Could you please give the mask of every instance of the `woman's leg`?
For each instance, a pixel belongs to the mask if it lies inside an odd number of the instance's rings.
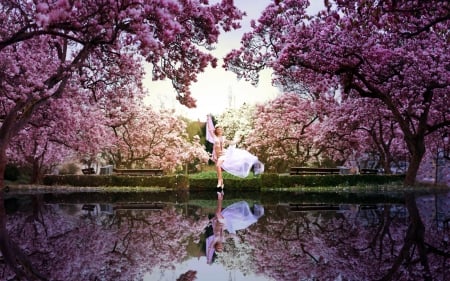
[[[223,186],[223,183],[222,170],[221,166],[224,161],[223,159],[219,159],[216,163],[216,169],[218,181],[217,187],[219,187]]]

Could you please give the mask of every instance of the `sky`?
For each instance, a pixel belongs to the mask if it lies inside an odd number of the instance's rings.
[[[180,264],[177,264],[176,267],[171,270],[163,269],[156,269],[150,273],[146,273],[143,279],[145,281],[170,281],[175,280],[182,274],[189,270],[193,270],[197,272],[195,280],[202,281],[208,280],[219,281],[272,281],[273,279],[259,274],[255,274],[251,272],[245,274],[237,269],[233,270],[226,269],[224,266],[218,263],[207,264],[206,257],[201,257],[199,258],[191,258]]]
[[[203,73],[198,74],[198,81],[191,86],[192,97],[197,100],[197,107],[190,109],[180,105],[176,98],[176,92],[173,88],[170,81],[152,81],[150,67],[146,67],[147,74],[143,80],[143,84],[148,93],[145,102],[152,105],[153,109],[175,109],[177,114],[184,116],[194,121],[206,121],[206,114],[218,115],[230,108],[238,108],[245,103],[248,104],[261,104],[277,97],[280,93],[279,89],[271,85],[271,70],[265,70],[260,73],[260,80],[258,86],[253,86],[250,82],[243,80],[238,80],[235,74],[222,68],[223,62],[223,58],[233,49],[239,49],[241,37],[244,33],[251,31],[250,22],[253,19],[257,20],[263,10],[272,1],[268,0],[235,0],[235,5],[247,14],[241,22],[241,28],[237,30],[221,34],[216,49],[211,53],[219,59],[217,68],[208,67]],[[317,10],[323,5],[321,0],[312,0],[311,10]]]

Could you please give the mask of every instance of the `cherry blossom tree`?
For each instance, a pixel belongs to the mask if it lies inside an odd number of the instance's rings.
[[[233,109],[233,108],[228,109],[217,117],[217,122],[224,128],[224,132],[228,140],[238,139],[240,143],[245,143],[246,137],[248,135],[252,132],[254,122],[253,117],[256,110],[256,105],[244,104],[238,108]]]
[[[82,101],[79,96],[69,98],[62,98],[57,102],[52,103],[47,110],[38,110],[28,124],[13,140],[7,152],[8,160],[31,169],[31,183],[39,183],[44,173],[50,173],[55,167],[68,160],[81,159],[89,166],[95,160],[104,147],[110,147],[113,140],[113,135],[104,124],[105,122],[104,114],[99,108],[94,105],[85,104],[85,106],[80,108],[79,105]]]
[[[27,263],[19,254],[6,234],[6,216],[3,197],[4,182],[3,177],[7,160],[6,151],[13,138],[28,125],[37,110],[48,110],[51,102],[58,102],[61,97],[79,94],[95,101],[102,96],[112,99],[120,96],[121,92],[112,92],[109,85],[124,76],[133,77],[141,70],[140,56],[153,66],[152,73],[154,79],[170,79],[178,93],[178,101],[187,106],[194,106],[195,102],[190,95],[189,86],[208,65],[216,66],[216,59],[206,51],[213,47],[221,30],[228,31],[238,26],[243,13],[236,9],[231,0],[209,5],[207,1],[177,1],[167,0],[147,1],[69,1],[65,0],[47,1],[7,0],[0,3],[0,101],[2,105],[0,111],[1,124],[0,131],[0,236],[5,238],[0,240],[0,246],[5,262],[22,277],[26,272],[20,268]]]
[[[131,110],[127,117],[118,123],[110,123],[111,128],[117,140],[113,146],[105,151],[107,158],[119,168],[161,168],[172,173],[177,168],[197,159],[202,163],[207,163],[209,156],[199,143],[191,143],[188,139],[186,128],[186,124],[182,119],[173,116],[174,111],[162,112],[157,112],[148,107],[141,106],[139,111],[137,108]],[[129,103],[127,107],[133,107]]]
[[[321,124],[320,135],[320,143],[324,145],[324,150],[331,157],[344,162],[349,160],[352,156],[355,161],[371,156],[376,167],[368,167],[364,166],[359,168],[377,168],[378,164],[386,173],[390,173],[391,166],[399,165],[399,162],[407,160],[408,155],[402,132],[388,110],[387,111],[381,102],[376,101],[365,98],[360,98],[347,102],[335,103],[335,106],[331,108],[330,112]],[[363,106],[368,103],[373,103],[373,107],[370,108]]]
[[[404,184],[414,185],[416,174],[426,149],[425,137],[433,132],[450,126],[450,100],[448,96],[450,84],[450,77],[448,33],[450,22],[450,2],[438,0],[428,1],[324,1],[326,9],[313,16],[307,14],[306,10],[309,5],[308,0],[288,0],[286,1],[275,1],[266,8],[257,22],[252,22],[253,31],[244,35],[242,39],[242,47],[227,55],[225,67],[236,72],[239,77],[257,81],[259,71],[267,67],[272,68],[276,74],[275,82],[282,84],[285,80],[294,81],[316,94],[324,93],[332,89],[339,89],[343,99],[351,99],[355,97],[366,97],[382,102],[391,113],[401,130],[408,149],[410,161]],[[370,109],[371,103],[364,106]]]
[[[310,100],[308,100],[295,93],[281,95],[272,101],[258,107],[254,116],[254,129],[247,137],[245,143],[246,147],[258,157],[266,166],[267,170],[271,171],[284,172],[291,165],[305,165],[312,159],[319,156],[320,152],[317,148],[315,140],[316,129],[319,122],[319,115],[316,110],[314,103]]]

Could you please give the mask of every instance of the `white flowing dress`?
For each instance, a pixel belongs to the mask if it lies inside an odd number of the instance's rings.
[[[257,157],[245,150],[234,147],[236,146],[231,146],[226,149],[225,155],[225,160],[221,167],[226,171],[231,174],[239,177],[244,178],[248,176],[253,166],[253,171],[255,175],[263,173],[264,169],[264,165],[259,161]]]
[[[264,164],[258,160],[256,156],[245,150],[234,147],[236,145],[232,145],[227,148],[223,157],[224,161],[221,167],[226,171],[231,174],[238,177],[244,178],[248,176],[252,168],[255,175],[262,174],[264,171]],[[209,142],[214,144],[216,139],[213,133],[214,127],[212,120],[208,115],[207,123],[206,138]]]

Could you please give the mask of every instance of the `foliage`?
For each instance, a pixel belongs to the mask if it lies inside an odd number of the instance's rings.
[[[190,140],[192,141],[196,135],[197,137],[198,135],[201,144],[205,142],[205,135],[203,130],[202,129],[202,123],[198,121],[195,121],[185,120],[187,127],[186,129]]]
[[[270,172],[285,172],[289,166],[301,166],[319,157],[320,152],[316,143],[315,138],[317,127],[319,123],[319,112],[312,101],[294,93],[282,95],[272,101],[258,107],[254,115],[254,130],[246,137],[246,147],[253,153],[258,156],[259,160],[265,164],[265,169]]]
[[[421,161],[426,149],[425,136],[442,129],[448,130],[450,123],[450,100],[447,95],[450,90],[448,29],[450,25],[450,2],[437,0],[427,1],[367,1],[363,0],[341,1],[325,1],[327,7],[316,15],[308,15],[309,0],[289,0],[287,1],[275,1],[267,6],[258,20],[251,23],[253,31],[243,35],[241,48],[228,54],[225,60],[226,68],[237,73],[238,77],[243,77],[257,84],[258,72],[267,67],[274,69],[275,83],[282,85],[293,83],[297,84],[319,100],[324,96],[339,95],[341,99],[350,102],[362,97],[379,101],[390,114],[403,134],[410,160],[405,181],[405,185],[413,185]],[[376,103],[365,103],[363,108],[368,110],[380,105]],[[353,115],[346,115],[352,121]]]
[[[240,107],[235,109],[233,108],[228,109],[217,117],[217,123],[224,128],[224,133],[228,140],[237,140],[239,144],[245,145],[247,136],[254,130],[254,122],[253,117],[256,109],[255,105],[244,104]]]
[[[173,176],[161,176],[154,177],[150,176],[131,176],[87,175],[45,175],[43,183],[46,185],[68,185],[78,187],[100,187],[104,186],[111,187],[116,187],[120,186],[129,187],[175,187],[177,184],[177,177]]]
[[[217,178],[216,172],[215,170],[215,166],[211,165],[206,167],[205,171],[191,174],[190,173],[189,178],[194,179],[204,179]],[[226,179],[241,179],[225,171],[223,171],[223,178]],[[250,173],[248,177],[245,179],[250,179],[258,177]]]
[[[209,157],[200,144],[198,138],[190,143],[186,131],[186,123],[179,118],[173,116],[173,111],[163,111],[159,112],[155,111],[149,107],[142,107],[141,104],[140,110],[134,109],[130,110],[128,114],[121,113],[121,118],[110,120],[110,127],[116,138],[114,145],[109,148],[106,148],[105,155],[109,160],[108,162],[114,163],[116,167],[135,168],[162,168],[167,172],[174,172],[176,168],[184,165],[188,163],[195,163],[199,165],[208,161]],[[137,107],[140,105],[133,105]]]
[[[147,176],[98,175],[46,175],[43,180],[44,184],[49,186],[66,185],[78,187],[115,187],[120,186],[131,187],[160,187],[180,189],[184,189],[189,187],[190,190],[210,190],[215,188],[217,180],[216,174],[211,173],[200,173],[200,174],[187,176],[183,175]],[[243,190],[241,191],[259,190],[262,188],[285,188],[308,187],[324,187],[331,186],[336,188],[338,187],[393,184],[404,179],[404,175],[314,175],[296,176],[272,174],[264,174],[258,177],[250,176],[247,178],[243,179],[232,176],[224,176],[226,189],[236,191]]]
[[[273,188],[281,187],[282,186],[280,182],[280,177],[278,174],[272,173],[265,173],[261,175],[262,182],[264,183],[264,187]],[[293,184],[292,186],[294,186]]]
[[[281,176],[279,180],[280,184],[280,187],[288,187],[303,186],[312,187],[335,186],[333,187],[342,186],[372,185],[377,185],[390,184],[404,180],[404,175],[295,175],[291,176]]]
[[[18,180],[20,176],[20,171],[18,167],[16,165],[8,164],[6,167],[4,175],[5,180],[14,181]]]

